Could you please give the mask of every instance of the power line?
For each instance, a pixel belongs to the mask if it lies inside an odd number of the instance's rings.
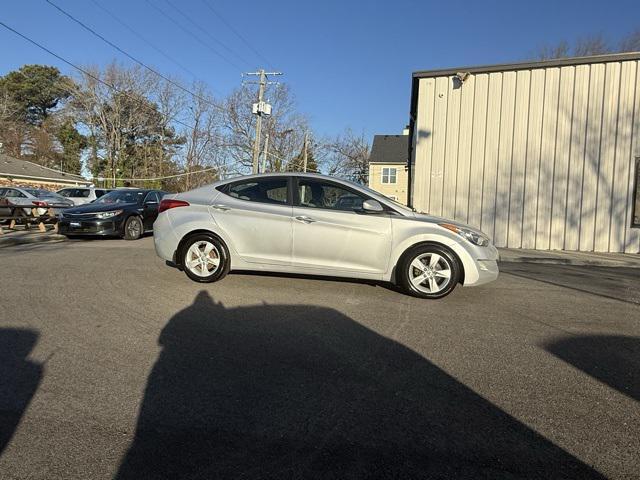
[[[219,45],[232,55],[233,55],[245,64],[251,67],[252,65],[244,58],[225,44],[212,35],[212,34],[203,28],[191,17],[178,8],[174,3],[169,0],[165,0],[165,2],[191,24],[208,37],[214,42]]]
[[[237,70],[241,72],[242,68],[222,54],[205,42],[198,36],[196,35],[190,30],[186,28],[160,7],[149,0],[147,0],[147,3],[158,12],[188,35],[195,39],[199,43],[205,48],[209,50],[232,66]]]
[[[190,70],[164,51],[155,45],[122,20],[114,13],[102,5],[96,0],[91,0],[97,7],[107,14],[118,23],[130,32],[168,60],[173,63],[194,78],[198,76]]]
[[[133,61],[154,74],[183,91],[204,102],[216,107],[212,102],[184,87],[161,73],[150,67],[127,52],[100,34],[66,11],[54,3],[50,0],[44,0],[64,15],[115,49],[129,58]]]
[[[154,181],[180,177],[183,176],[206,172],[214,170],[220,170],[220,167],[211,167],[205,169],[178,174],[166,176],[145,178],[123,178],[117,177],[116,179],[120,181]],[[92,177],[92,179],[98,179],[103,177]]]
[[[201,0],[204,5],[231,31],[256,55],[263,61],[271,68],[273,68],[273,63],[271,62],[248,42],[248,40],[238,31],[218,12],[205,0]]]
[[[104,85],[117,93],[121,94],[137,101],[141,104],[157,112],[154,108],[145,103],[140,102],[139,98],[132,96],[125,91],[121,90],[89,72],[62,57],[41,44],[16,30],[1,21],[0,20],[0,25],[32,44],[43,50],[59,60],[98,82]],[[196,128],[186,123],[174,118],[173,121],[190,129]]]

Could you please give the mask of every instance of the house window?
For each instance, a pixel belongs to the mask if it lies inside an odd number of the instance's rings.
[[[632,201],[632,216],[631,227],[640,228],[640,157],[636,157],[635,174],[634,183],[634,187]]]
[[[382,183],[385,184],[395,184],[397,179],[396,172],[397,168],[383,168],[382,171]]]

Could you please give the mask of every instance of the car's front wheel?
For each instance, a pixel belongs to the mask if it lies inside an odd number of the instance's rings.
[[[460,279],[461,273],[461,267],[457,258],[453,252],[444,246],[432,244],[425,244],[416,246],[404,254],[398,266],[399,282],[406,292],[417,297],[429,299],[435,299],[444,297],[453,291]]]
[[[124,232],[124,240],[137,240],[142,236],[143,232],[143,224],[141,218],[137,216],[131,216],[125,221]]]
[[[197,282],[214,282],[220,280],[228,273],[230,265],[227,250],[224,244],[214,236],[206,234],[197,234],[188,239],[181,250],[182,259],[181,264],[187,276]]]

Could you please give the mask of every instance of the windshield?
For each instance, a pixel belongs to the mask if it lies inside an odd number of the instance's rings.
[[[352,181],[347,179],[340,179],[343,181],[353,185],[360,189],[361,189],[369,193],[379,197],[383,197],[387,201],[391,203],[396,207],[403,210],[410,212],[415,212],[415,209],[410,208],[405,205],[378,192],[366,186]]]
[[[142,199],[146,192],[137,190],[116,190],[108,193],[93,202],[93,204],[108,204],[131,203],[140,203]]]

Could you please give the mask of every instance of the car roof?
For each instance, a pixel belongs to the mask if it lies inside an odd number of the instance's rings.
[[[298,177],[320,179],[343,184],[355,190],[359,190],[363,193],[374,198],[387,206],[392,208],[397,211],[399,206],[406,210],[410,211],[407,206],[399,205],[384,195],[369,188],[346,179],[339,178],[332,176],[317,173],[305,172],[271,172],[269,173],[261,173],[257,174],[243,175],[223,180],[218,181],[210,185],[215,187],[241,181],[261,178],[276,177]]]

